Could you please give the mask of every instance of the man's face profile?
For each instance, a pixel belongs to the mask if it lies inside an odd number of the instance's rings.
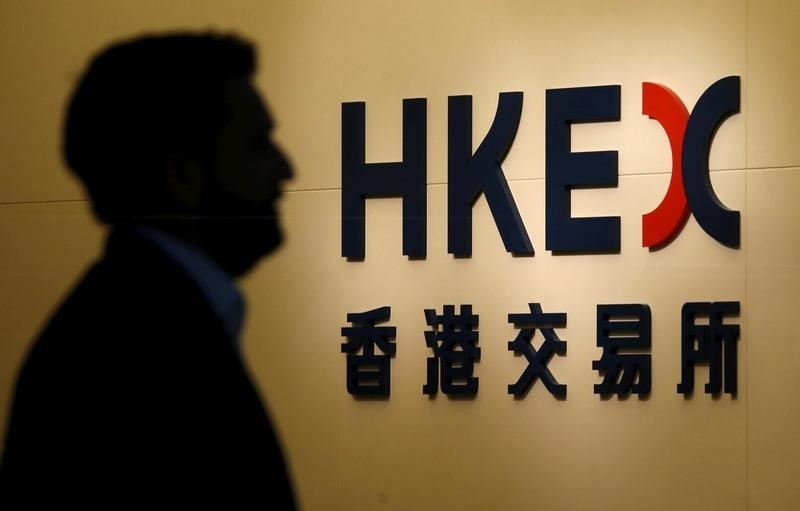
[[[280,244],[282,237],[277,214],[277,201],[281,194],[280,182],[291,177],[291,169],[284,155],[271,140],[273,122],[257,92],[246,78],[235,78],[225,82],[224,93],[227,109],[227,118],[217,140],[213,159],[208,169],[207,189],[201,201],[202,212],[206,215],[209,248],[215,257],[231,274],[238,276],[245,272],[262,256],[272,251]]]
[[[68,166],[86,185],[98,217],[113,227],[147,226],[171,234],[203,250],[232,276],[241,276],[263,256],[276,248],[281,240],[276,208],[281,181],[292,177],[289,164],[270,138],[274,123],[251,81],[255,68],[255,49],[238,38],[212,35],[170,34],[144,37],[114,44],[96,56],[80,81],[68,107],[64,149]]]

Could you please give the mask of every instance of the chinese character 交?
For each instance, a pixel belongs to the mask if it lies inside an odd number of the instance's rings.
[[[546,365],[554,354],[566,355],[567,342],[560,340],[554,329],[566,326],[567,317],[566,313],[543,313],[539,303],[529,303],[530,313],[508,314],[508,322],[514,324],[520,331],[513,341],[508,342],[508,349],[518,355],[522,353],[528,361],[528,365],[515,384],[508,385],[508,393],[518,397],[524,395],[533,384],[537,377],[541,379],[548,391],[556,397],[565,397],[567,392],[567,385],[559,384]],[[538,351],[530,344],[537,328],[543,335],[544,341]]]

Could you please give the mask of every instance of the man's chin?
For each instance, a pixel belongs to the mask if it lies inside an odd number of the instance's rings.
[[[275,251],[282,244],[283,236],[280,228],[275,221],[266,225],[262,225],[257,229],[232,229],[222,233],[216,251],[215,258],[222,268],[234,277],[241,277],[251,270],[263,257]]]

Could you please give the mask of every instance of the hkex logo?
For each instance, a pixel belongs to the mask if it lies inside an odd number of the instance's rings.
[[[662,84],[642,83],[642,112],[661,123],[671,146],[672,170],[670,183],[663,201],[642,219],[642,245],[655,250],[673,240],[691,212],[705,232],[722,244],[736,248],[740,243],[740,214],[725,207],[717,197],[709,179],[708,157],[715,133],[721,124],[740,109],[740,76],[728,76],[717,81],[705,90],[690,114],[678,96]],[[545,134],[545,248],[555,253],[617,253],[620,249],[620,217],[571,217],[571,189],[613,187],[618,185],[617,151],[570,152],[571,125],[575,123],[619,121],[621,86],[614,85],[546,90]],[[501,167],[514,141],[521,117],[523,92],[500,92],[496,114],[488,133],[475,151],[472,146],[472,96],[449,96],[448,105],[448,253],[469,257],[472,247],[472,207],[481,194],[485,196],[507,252],[531,255],[535,252]],[[403,205],[403,254],[415,259],[426,257],[426,171],[427,147],[426,98],[403,99],[403,158],[401,162],[365,163],[365,102],[342,103],[342,255],[352,260],[364,260],[365,199],[377,197],[401,197]]]

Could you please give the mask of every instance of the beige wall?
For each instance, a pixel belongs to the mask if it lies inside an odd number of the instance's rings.
[[[792,320],[800,295],[800,115],[799,4],[794,1],[465,1],[274,1],[37,0],[0,3],[0,117],[6,125],[0,143],[0,423],[5,424],[15,372],[36,330],[101,246],[102,230],[92,221],[82,191],[65,172],[57,151],[64,98],[91,53],[112,39],[149,30],[210,27],[243,33],[259,43],[262,65],[258,78],[279,123],[278,137],[292,157],[298,173],[282,206],[289,243],[243,282],[250,302],[245,352],[285,442],[303,507],[310,510],[395,509],[600,509],[797,509],[800,505],[800,441],[800,372],[796,368],[800,347]],[[732,251],[706,236],[692,217],[674,243],[655,253],[641,247],[641,216],[659,203],[669,181],[670,149],[660,125],[641,114],[641,82],[668,84],[690,108],[709,84],[726,75],[742,76],[742,111],[719,129],[711,154],[712,181],[722,202],[742,212],[742,248]],[[544,249],[544,92],[547,88],[607,84],[622,85],[621,122],[575,126],[572,150],[619,150],[619,188],[575,192],[573,215],[617,215],[622,217],[622,251],[616,256],[554,256]],[[412,262],[400,254],[400,200],[369,200],[366,261],[354,264],[340,258],[340,102],[367,101],[367,161],[400,160],[402,98],[428,97],[428,258]],[[446,96],[473,94],[475,140],[480,141],[491,123],[499,91],[525,93],[519,133],[503,167],[537,252],[534,258],[513,258],[504,252],[484,199],[475,205],[473,258],[455,260],[446,253]],[[713,399],[699,391],[688,400],[674,392],[680,377],[680,306],[686,301],[738,300],[742,305],[738,397]],[[590,363],[601,355],[595,339],[595,305],[614,302],[649,303],[653,312],[653,388],[649,399],[600,399],[591,389],[599,380]],[[424,309],[448,304],[472,303],[480,318],[480,392],[475,400],[428,399],[420,393],[425,377]],[[390,401],[355,401],[345,391],[345,359],[339,348],[346,314],[389,304],[398,332]],[[525,366],[505,348],[516,332],[505,317],[537,300],[548,312],[567,312],[567,357],[554,357],[549,367],[569,389],[566,401],[554,400],[538,382],[524,399],[515,400],[505,392]]]

